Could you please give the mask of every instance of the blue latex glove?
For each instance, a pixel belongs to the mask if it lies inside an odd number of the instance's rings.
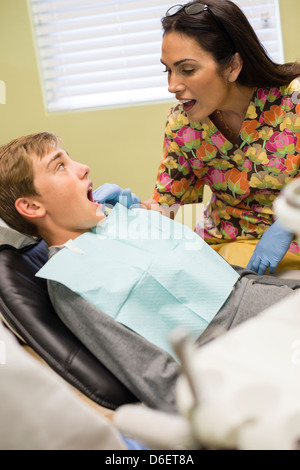
[[[95,201],[104,204],[113,206],[118,202],[124,206],[128,208],[134,205],[140,205],[140,200],[138,196],[131,192],[130,188],[123,189],[119,186],[115,184],[105,183],[105,184],[96,189],[93,193],[93,197]]]
[[[283,258],[287,252],[293,239],[294,234],[287,230],[277,221],[263,234],[261,239],[258,243],[254,252],[247,266],[247,268],[261,275],[265,274],[268,266],[270,274],[274,274],[279,263]]]
[[[129,451],[130,450],[149,450],[148,448],[136,441],[132,439],[128,438],[123,435],[121,435],[122,438],[126,445],[127,445]]]

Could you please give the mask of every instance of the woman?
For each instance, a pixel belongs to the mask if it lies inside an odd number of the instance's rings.
[[[264,273],[269,265],[272,273],[288,250],[289,267],[300,268],[299,248],[292,235],[273,221],[272,203],[284,185],[300,175],[300,102],[297,91],[300,92],[300,64],[277,65],[267,56],[248,21],[238,7],[229,1],[208,0],[205,5],[198,1],[191,2],[184,6],[175,6],[168,11],[162,21],[164,32],[162,51],[162,60],[168,73],[169,91],[174,94],[180,103],[170,110],[166,127],[163,158],[159,170],[153,199],[160,204],[183,204],[201,202],[204,185],[208,185],[212,191],[212,198],[205,211],[204,227],[199,223],[196,230],[199,234],[203,232],[206,240],[230,262],[242,265],[247,264],[256,245],[255,253],[248,266],[257,272]],[[247,263],[241,258],[244,252]],[[257,243],[265,232],[265,236]]]
[[[231,1],[207,0],[206,4],[197,1],[171,7],[162,20],[164,34],[162,48],[162,60],[168,75],[169,91],[175,95],[179,103],[169,112],[165,130],[164,153],[159,169],[153,199],[160,205],[199,203],[202,199],[204,186],[208,185],[212,191],[212,198],[205,210],[203,222],[198,223],[196,230],[206,241],[232,264],[246,266],[263,275],[269,266],[273,274],[283,257],[282,269],[300,269],[299,247],[292,234],[275,222],[272,207],[274,200],[285,185],[300,175],[300,68],[300,64],[295,63],[280,65],[274,63],[267,55],[248,21],[240,9]]]

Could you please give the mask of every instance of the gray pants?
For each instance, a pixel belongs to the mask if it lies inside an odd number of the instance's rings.
[[[233,266],[241,277],[235,286],[232,293],[218,313],[204,332],[197,340],[197,345],[202,346],[217,336],[225,331],[233,328],[248,319],[254,317],[268,308],[272,306],[284,298],[292,294],[296,289],[300,288],[300,280],[281,279],[273,276],[260,276],[248,270],[239,267]]]

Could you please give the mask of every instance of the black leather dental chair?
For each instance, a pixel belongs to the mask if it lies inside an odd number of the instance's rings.
[[[127,388],[82,345],[78,339],[69,331],[56,314],[49,299],[46,281],[40,278],[34,277],[36,273],[48,259],[48,249],[45,242],[41,241],[35,244],[19,249],[6,245],[0,245],[0,314],[4,322],[16,335],[19,339],[35,351],[47,364],[70,384],[93,401],[102,406],[113,410],[124,404],[139,402]]]

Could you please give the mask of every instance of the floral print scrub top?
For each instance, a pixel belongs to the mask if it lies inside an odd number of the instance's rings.
[[[300,78],[296,78],[289,86],[269,89],[256,89],[247,111],[245,119],[240,131],[238,144],[234,145],[224,137],[208,117],[201,122],[191,122],[180,104],[170,110],[166,126],[163,157],[159,169],[153,197],[159,204],[185,204],[202,202],[204,184],[208,185],[213,193],[211,200],[204,212],[204,228],[198,223],[196,230],[208,243],[213,244],[236,240],[259,239],[274,220],[272,206],[275,199],[285,185],[300,176]],[[293,241],[289,252],[299,253],[299,246]]]

